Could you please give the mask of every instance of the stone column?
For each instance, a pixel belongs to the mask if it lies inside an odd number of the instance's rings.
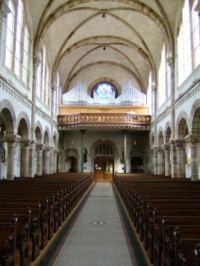
[[[21,145],[21,154],[20,171],[20,176],[23,177],[29,177],[29,152],[30,144],[30,140],[25,140],[23,139],[20,141]]]
[[[165,171],[165,176],[171,176],[171,172],[170,161],[170,145],[168,144],[163,144],[163,146],[162,146],[164,151],[164,155]]]
[[[37,144],[36,147],[37,164],[36,169],[36,175],[41,176],[43,172],[43,152],[44,146],[41,144]]]
[[[29,154],[29,177],[34,177],[34,176],[36,172],[35,157],[35,141],[31,141],[30,145]]]
[[[46,147],[44,150],[44,170],[43,168],[44,174],[49,174],[50,172],[50,149],[51,151],[50,147]]]
[[[185,150],[184,143],[185,145],[185,140],[175,140],[176,153],[177,161],[177,178],[185,178],[185,156],[184,154]]]
[[[57,158],[58,156],[58,164],[57,169],[58,167],[58,172],[64,172],[64,162],[65,160],[64,155],[64,151],[62,150],[61,149],[58,153]]]
[[[52,146],[50,149],[49,161],[50,159],[49,166],[49,173],[52,174],[53,174],[54,160],[54,150]]]
[[[165,170],[164,167],[164,163],[163,152],[162,147],[158,147],[157,150],[157,174],[160,175],[164,175]]]
[[[171,166],[171,177],[174,178],[177,176],[177,166],[176,168],[177,162],[176,153],[176,149],[174,141],[171,141],[170,146],[170,158],[171,162],[170,160]]]
[[[152,148],[149,152],[150,155],[149,156],[150,159],[149,164],[149,170],[152,175],[154,172],[154,151]]]
[[[16,156],[17,141],[18,142],[21,138],[20,136],[16,135],[9,134],[11,135],[6,135],[7,149],[7,179],[9,180],[13,180],[15,175]]]
[[[127,132],[125,129],[123,132],[124,140],[123,138],[124,144],[124,173],[127,173]]]
[[[84,135],[86,131],[87,130],[80,130],[81,135],[81,139],[80,152],[80,168],[81,172],[84,172]]]
[[[57,168],[58,170],[57,165],[57,160],[58,154],[58,150],[54,148],[53,157],[53,173],[57,173]]]
[[[199,141],[199,136],[197,135],[187,135],[185,138],[186,142],[189,143],[190,147],[191,155],[191,179],[195,181],[196,180],[198,180],[198,157],[197,148],[197,144]]]
[[[157,163],[158,157],[157,148],[154,148],[154,165],[153,174],[155,174],[156,176],[157,172]]]

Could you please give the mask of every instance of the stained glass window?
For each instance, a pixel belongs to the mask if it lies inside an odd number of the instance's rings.
[[[95,102],[97,103],[108,104],[114,102],[115,97],[117,96],[116,94],[116,90],[114,86],[111,83],[107,82],[101,82],[97,84],[96,84],[92,92],[92,97],[93,97]]]

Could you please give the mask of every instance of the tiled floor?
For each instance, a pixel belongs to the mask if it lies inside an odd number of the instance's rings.
[[[53,264],[55,266],[129,266],[134,265],[145,266],[144,262],[137,262],[137,255],[131,250],[127,232],[124,232],[124,226],[119,214],[115,196],[113,190],[112,183],[108,182],[99,182],[96,183],[89,196],[70,233],[64,243]]]

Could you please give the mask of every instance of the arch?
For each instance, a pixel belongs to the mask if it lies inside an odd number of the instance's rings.
[[[92,90],[97,83],[98,85],[98,83],[103,81],[113,84],[116,89],[118,93],[118,95],[119,95],[121,91],[121,87],[116,81],[111,78],[107,77],[107,78],[105,77],[101,77],[103,78],[99,78],[95,80],[88,85],[88,94],[91,95],[92,91]]]
[[[37,122],[35,126],[35,136],[37,144],[42,144],[43,143],[42,136],[43,135],[42,126],[40,122]]]
[[[188,125],[185,118],[182,117],[179,122],[177,128],[178,126],[178,133],[177,138],[181,140],[184,140],[186,135],[188,135]]]
[[[195,101],[192,107],[191,117],[190,122],[191,120],[191,134],[198,135],[200,134],[200,101],[199,99]]]
[[[186,123],[188,128],[189,124],[189,119],[187,113],[184,111],[182,111],[179,115],[176,122],[176,125],[178,125],[175,130],[175,136],[178,140],[180,136],[181,137],[180,135],[179,137],[179,134],[183,134],[183,130],[184,120]],[[181,128],[179,127],[181,126]],[[181,125],[180,124],[181,122]]]
[[[94,145],[91,146],[90,153],[90,154],[94,156],[96,153],[96,147],[97,147],[103,144],[108,145],[112,148],[113,154],[114,155],[118,155],[119,153],[116,145],[112,140],[106,139],[102,139],[100,140],[99,140],[92,144]]]
[[[151,133],[150,136],[150,146],[151,150],[153,147],[154,149],[155,141],[154,133]]]
[[[163,129],[161,128],[159,128],[158,133],[158,145],[160,146],[164,144],[164,140]]]
[[[19,135],[24,139],[30,139],[30,123],[27,113],[23,112],[22,111],[18,117],[17,121],[18,127],[18,135]]]
[[[74,157],[74,158],[78,159],[78,153],[77,149],[67,149],[65,152],[66,158],[70,157]]]
[[[49,131],[47,128],[44,133],[43,143],[47,148],[50,144],[50,136]]]
[[[57,139],[55,133],[53,136],[53,146],[56,147],[57,147]]]
[[[4,122],[6,134],[16,134],[17,127],[16,126],[16,119],[15,112],[12,105],[11,104],[8,100],[4,100],[0,102],[0,120]]]
[[[166,130],[165,139],[165,143],[168,144],[170,143],[172,131],[170,126],[168,126]]]

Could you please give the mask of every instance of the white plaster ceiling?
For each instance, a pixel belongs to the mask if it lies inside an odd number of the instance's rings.
[[[31,14],[29,21],[33,28],[34,56],[37,56],[40,49],[45,44],[47,51],[48,60],[51,67],[52,75],[59,70],[61,85],[64,93],[74,87],[80,79],[88,85],[88,87],[96,81],[107,80],[113,80],[120,86],[126,81],[131,80],[135,87],[144,92],[147,92],[149,73],[152,71],[156,82],[156,74],[159,67],[161,50],[164,41],[173,57],[174,52],[174,38],[177,26],[180,21],[182,0],[87,0],[26,0],[27,8]]]

